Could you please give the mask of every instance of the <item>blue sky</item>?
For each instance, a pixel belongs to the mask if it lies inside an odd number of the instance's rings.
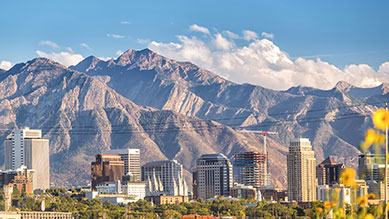
[[[298,57],[313,59],[317,57],[342,69],[349,64],[367,64],[377,70],[382,63],[389,61],[389,1],[358,1],[354,0],[320,1],[305,0],[287,1],[200,1],[90,1],[12,1],[2,0],[1,4],[0,23],[0,61],[9,61],[13,63],[23,62],[38,56],[37,50],[47,53],[67,51],[85,56],[92,55],[99,57],[115,57],[118,50],[139,49],[146,48],[151,41],[168,43],[177,41],[177,35],[186,35],[195,34],[188,28],[194,24],[208,28],[213,34],[228,30],[238,34],[245,30],[250,30],[260,34],[264,32],[273,34],[272,42],[288,54],[293,61]],[[51,47],[43,41],[52,41],[61,48]],[[237,47],[246,43],[236,40]],[[89,48],[80,45],[87,44]]]

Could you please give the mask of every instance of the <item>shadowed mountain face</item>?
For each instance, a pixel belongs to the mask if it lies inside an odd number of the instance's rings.
[[[55,186],[86,185],[90,179],[90,163],[96,154],[111,148],[125,148],[132,147],[141,149],[141,158],[143,163],[150,161],[165,159],[177,159],[185,166],[188,183],[190,183],[189,172],[193,166],[195,159],[204,153],[221,152],[229,156],[238,151],[245,150],[257,150],[262,144],[262,138],[253,134],[242,134],[226,126],[214,121],[206,121],[195,117],[183,115],[173,111],[139,106],[116,92],[106,84],[107,77],[93,77],[67,68],[48,59],[39,58],[25,63],[18,64],[8,71],[0,75],[0,141],[3,142],[13,128],[29,127],[42,129],[45,138],[50,139],[51,179]],[[272,158],[285,157],[285,147],[271,140],[273,147],[270,151]],[[281,186],[287,181],[285,177],[274,171],[275,176],[274,181]],[[280,166],[285,170],[285,163],[274,163]],[[0,157],[0,164],[4,164],[4,157]],[[1,146],[0,153],[4,154]]]

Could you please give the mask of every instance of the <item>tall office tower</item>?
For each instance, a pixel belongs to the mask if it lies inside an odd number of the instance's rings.
[[[316,167],[316,173],[319,186],[320,185],[333,185],[339,183],[340,174],[345,168],[344,164],[339,164],[330,156],[329,156],[320,164]]]
[[[112,184],[116,183],[117,179],[121,181],[123,176],[124,176],[124,163],[121,159],[120,155],[112,154],[100,154],[96,155],[96,161],[92,162],[91,170],[92,180],[92,189],[96,191],[96,186],[100,184]]]
[[[368,192],[376,194],[377,199],[384,199],[385,189],[385,155],[381,154],[373,154],[367,153],[369,154],[363,154],[359,155],[358,164],[359,162],[358,170],[358,174],[360,178],[365,180],[367,184],[368,188]],[[388,175],[387,191],[389,195],[389,173]],[[389,167],[388,170],[389,172]]]
[[[287,156],[287,167],[288,189],[289,200],[292,201],[294,200],[300,202],[310,202],[316,200],[316,160],[309,139],[305,138],[301,138],[290,142],[289,152]]]
[[[131,149],[127,148],[129,149],[115,149],[103,152],[105,154],[115,154],[120,155],[122,161],[124,161],[124,171],[125,175],[130,175],[133,177],[135,177],[135,181],[139,181],[141,178],[140,153],[140,149]]]
[[[142,181],[147,181],[146,196],[157,196],[161,195],[174,196],[188,196],[188,189],[185,181],[183,176],[182,165],[175,160],[165,160],[161,161],[150,162],[142,166],[141,177]]]
[[[201,198],[205,199],[212,198],[216,196],[230,196],[230,189],[233,184],[233,172],[231,163],[225,155],[218,153],[220,154],[204,154],[199,158],[197,160],[195,169],[193,171],[193,180],[196,185],[195,187],[198,191],[194,191],[195,197],[193,198]]]
[[[50,174],[49,139],[43,139],[42,136],[41,130],[35,130],[27,128],[12,131],[11,137],[5,140],[5,166],[6,170],[15,170],[23,165],[30,169],[35,170],[33,184],[33,189],[46,189],[50,188]]]
[[[268,185],[265,174],[267,172],[263,169],[267,166],[265,164],[266,160],[266,155],[259,152],[251,151],[243,152],[237,153],[233,155],[232,163],[233,167],[233,174],[234,182],[248,186],[259,187]]]

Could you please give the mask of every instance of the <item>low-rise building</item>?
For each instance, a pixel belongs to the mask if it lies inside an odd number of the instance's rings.
[[[15,170],[0,171],[0,187],[2,188],[3,186],[11,184],[12,185],[20,191],[23,192],[31,193],[33,192],[34,174],[35,171],[31,169],[27,169],[27,167],[25,166],[21,166],[21,167]]]
[[[146,200],[153,203],[158,205],[169,204],[178,204],[184,202],[188,202],[189,200],[188,196],[173,196],[161,195],[159,196],[146,196],[145,199]]]
[[[256,191],[258,190],[252,186],[246,186],[242,184],[236,184],[231,188],[230,195],[233,197],[241,199],[255,199],[259,201],[263,200],[262,199],[260,191]]]

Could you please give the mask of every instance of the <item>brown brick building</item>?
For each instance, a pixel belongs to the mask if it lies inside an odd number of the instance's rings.
[[[4,185],[9,185],[9,184],[13,185],[13,187],[17,189],[21,192],[33,193],[33,188],[34,170],[27,169],[27,167],[26,166],[22,166],[16,170],[0,171],[0,185],[1,189]]]
[[[92,180],[92,189],[96,191],[96,186],[100,184],[113,183],[114,183],[118,180],[122,180],[122,178],[124,175],[124,163],[121,159],[120,155],[112,154],[100,154],[96,155],[96,161],[92,162],[91,170]]]

